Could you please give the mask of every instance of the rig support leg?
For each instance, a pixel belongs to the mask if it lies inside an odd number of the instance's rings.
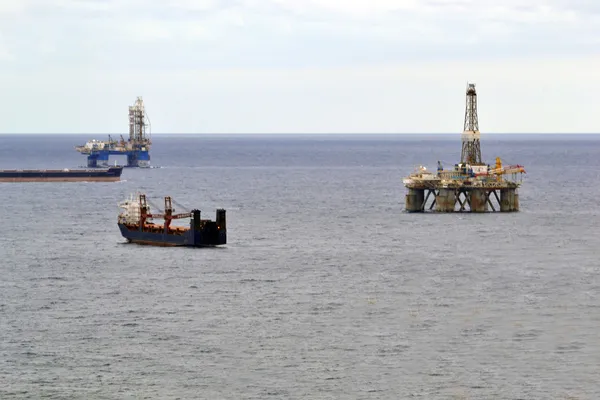
[[[487,192],[483,189],[471,189],[470,198],[470,211],[478,213],[481,212],[488,212],[488,201]]]
[[[405,197],[405,207],[406,211],[411,212],[419,212],[423,211],[424,195],[424,189],[411,189],[413,188],[409,189],[408,188],[408,192]]]
[[[97,166],[100,167],[108,167],[109,163],[109,152],[107,151],[101,151],[98,155],[97,162]]]
[[[87,158],[87,167],[90,168],[96,168],[98,165],[98,154],[89,154]]]
[[[501,212],[510,212],[519,210],[518,198],[518,194],[514,188],[510,188],[506,189],[501,189]]]
[[[443,188],[439,190],[435,200],[436,202],[436,211],[441,212],[453,212],[455,207],[456,199],[456,193],[454,189],[445,189]]]
[[[148,151],[142,150],[134,150],[127,153],[127,167],[139,167],[144,168],[150,166],[150,156]]]
[[[136,167],[138,166],[137,159],[135,152],[131,152],[127,154],[127,166],[130,167]]]

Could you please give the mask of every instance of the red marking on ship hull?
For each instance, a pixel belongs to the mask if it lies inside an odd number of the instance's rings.
[[[172,243],[157,242],[144,240],[128,239],[129,242],[132,243],[143,245],[155,246],[160,247],[176,247],[180,245]]]

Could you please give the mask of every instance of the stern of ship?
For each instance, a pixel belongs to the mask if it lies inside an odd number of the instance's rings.
[[[205,220],[201,220],[200,210],[193,210],[192,213],[191,227],[190,231],[193,235],[193,246],[197,247],[225,245],[227,242],[226,217],[226,210],[222,209],[218,209],[216,212],[216,221]]]

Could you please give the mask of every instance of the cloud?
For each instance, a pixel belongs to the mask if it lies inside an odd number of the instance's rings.
[[[592,54],[600,43],[600,2],[579,0],[506,0],[499,2],[491,0],[175,0],[167,2],[160,0],[21,0],[0,3],[0,32],[15,61],[13,68],[38,66],[42,59],[47,68],[68,64],[76,68],[116,68],[115,59],[120,58],[119,68],[138,68],[146,59],[148,68],[247,67],[263,67],[277,65],[283,68],[317,65],[333,66],[420,61],[440,62],[472,58],[485,60],[556,55]]]
[[[0,61],[10,61],[14,60],[14,56],[7,46],[3,36],[0,31]]]
[[[208,11],[220,8],[224,2],[216,0],[174,0],[167,3],[166,4],[167,7],[183,9],[189,11]]]
[[[3,119],[0,131],[23,130],[51,131],[87,129],[92,110],[79,109],[83,123],[68,122],[69,111],[92,98],[103,115],[116,115],[101,129],[120,130],[120,108],[110,109],[116,104],[128,104],[134,95],[146,95],[154,109],[166,110],[152,122],[179,131],[369,131],[441,131],[454,129],[455,112],[460,117],[462,100],[459,96],[457,109],[446,115],[445,106],[468,79],[488,88],[485,99],[498,98],[498,117],[487,116],[489,130],[533,129],[546,113],[554,113],[545,126],[568,128],[563,109],[588,110],[598,101],[580,94],[576,103],[563,93],[575,77],[592,83],[577,83],[579,94],[597,87],[597,60],[593,57],[600,46],[600,2],[579,0],[332,0],[23,0],[0,2],[0,60],[0,81],[20,96],[54,99],[43,106],[49,115],[45,125],[23,126],[18,110],[28,108],[28,99],[3,105],[15,119]],[[549,111],[539,106],[537,120],[523,120],[528,117],[510,96],[512,90],[532,104],[537,96],[548,103]],[[578,129],[592,129],[592,117],[580,116]],[[432,121],[426,110],[439,109],[443,116]],[[202,114],[202,121],[187,122],[186,114]],[[505,115],[521,115],[513,121]]]
[[[599,7],[593,2],[557,0],[544,2],[529,0],[515,1],[467,0],[177,0],[166,2],[159,0],[20,0],[16,2],[2,2],[0,9],[0,32],[4,35],[7,47],[15,49],[14,56],[25,64],[35,62],[35,48],[54,48],[52,55],[40,52],[53,65],[59,65],[62,59],[80,67],[86,65],[110,68],[110,58],[123,57],[139,60],[159,58],[157,65],[172,66],[165,58],[176,58],[181,65],[200,66],[263,66],[275,63],[281,66],[332,65],[411,60],[443,61],[468,57],[487,58],[503,58],[510,54],[533,57],[550,53],[586,54],[600,41]],[[133,67],[135,63],[125,62]]]

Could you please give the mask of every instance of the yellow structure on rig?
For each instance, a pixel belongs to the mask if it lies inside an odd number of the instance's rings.
[[[511,180],[516,181],[518,177],[518,174],[522,174],[526,172],[523,166],[519,165],[511,165],[503,167],[502,161],[500,157],[496,157],[496,164],[494,169],[488,170],[487,175],[496,175],[498,180],[502,180],[503,175],[511,174],[513,179]]]

